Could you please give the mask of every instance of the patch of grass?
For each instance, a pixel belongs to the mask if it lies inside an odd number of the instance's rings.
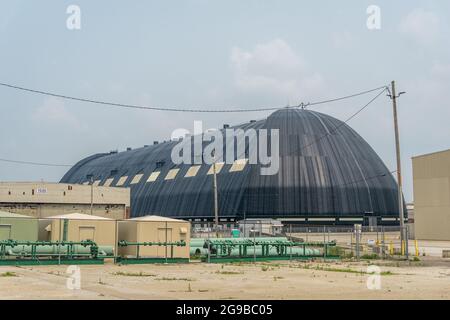
[[[421,261],[419,257],[415,256],[414,256],[413,260],[414,262],[418,262]]]
[[[219,270],[215,272],[216,274],[229,275],[233,275],[244,274],[244,272],[238,271],[224,271],[226,270],[222,271]]]
[[[201,293],[208,292],[210,291],[207,289],[200,289],[197,291]]]
[[[154,277],[157,275],[148,273],[140,272],[126,272],[118,271],[120,272],[116,272],[112,273],[112,275],[121,276],[138,277]]]
[[[379,259],[379,256],[377,254],[373,253],[374,254],[365,254],[361,256],[361,259],[368,260],[372,260]]]
[[[279,280],[284,279],[284,277],[278,276],[274,276],[273,279],[275,281]]]
[[[14,272],[8,272],[10,271],[2,273],[1,272],[0,277],[17,277],[18,275]]]
[[[265,265],[264,264],[261,268],[262,272],[263,270],[264,272],[269,270],[269,267]]]
[[[348,273],[364,275],[365,274],[372,274],[374,273],[369,273],[364,271],[356,270],[349,268],[341,268],[322,266],[314,266],[312,267],[308,265],[304,265],[306,266],[298,266],[299,268],[313,270],[319,271],[334,272]],[[384,271],[379,274],[385,276],[394,275],[395,274],[390,271]]]
[[[188,278],[184,278],[168,277],[163,277],[161,278],[157,278],[154,280],[163,281],[195,281],[195,279]]]

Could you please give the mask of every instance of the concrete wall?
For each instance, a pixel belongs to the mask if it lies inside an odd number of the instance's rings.
[[[142,221],[130,220],[128,221],[120,221],[118,225],[119,242],[121,240],[141,242],[166,242],[166,233],[167,235],[167,242],[175,242],[183,240],[188,244],[184,247],[173,247],[173,257],[178,258],[189,258],[190,226],[190,222],[166,222],[152,221]],[[140,248],[140,256],[153,257],[165,257],[166,251],[165,246],[149,246]],[[136,247],[123,247],[119,249],[119,254],[124,256],[129,255],[136,256]],[[169,258],[171,255],[171,251],[170,247],[167,247],[167,254]]]
[[[0,182],[0,210],[42,218],[50,216],[58,215],[76,212],[90,214],[91,192],[91,186],[86,185],[30,182],[31,183],[10,183]],[[130,188],[99,187],[94,185],[93,190],[93,215],[105,217],[113,219],[125,219],[130,205]]]
[[[0,203],[0,211],[5,211],[29,216],[39,218],[45,218],[51,216],[74,213],[74,212],[86,214],[90,214],[90,205],[86,204],[30,204],[26,203],[14,204],[10,204]],[[114,219],[124,219],[127,210],[124,205],[102,205],[93,205],[93,215]]]
[[[449,150],[421,156],[412,158],[413,164],[414,205],[414,215],[415,235],[417,239],[430,240],[450,240],[450,150]]]

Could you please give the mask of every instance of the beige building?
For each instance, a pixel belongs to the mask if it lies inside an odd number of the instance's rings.
[[[108,218],[77,213],[70,214],[55,216],[39,220],[40,232],[39,236],[41,241],[68,241],[79,242],[85,240],[91,240],[100,246],[109,246],[116,247],[116,233],[117,235],[116,221]]]
[[[167,256],[175,258],[189,258],[190,228],[190,223],[187,221],[156,216],[146,216],[118,222],[118,241],[124,240],[130,242],[177,242],[183,240],[187,243],[185,247],[173,247],[173,256],[171,247],[167,247]],[[161,258],[166,256],[166,246],[141,246],[138,254],[142,257],[157,257]],[[124,257],[131,256],[136,256],[137,251],[136,246],[130,246],[126,247],[119,247],[119,255]]]
[[[430,240],[450,240],[450,148],[449,150],[413,157],[413,173],[414,195],[414,214],[415,236],[417,239]]]
[[[0,211],[0,241],[10,239],[20,241],[38,241],[38,219],[31,218],[27,216],[6,212]]]
[[[92,190],[93,210],[92,214],[113,219],[123,219],[128,217],[130,204],[130,188],[121,188],[97,186],[83,185],[77,184],[49,183],[45,182],[0,182],[0,210],[39,218],[76,212],[87,214],[91,214],[91,192]]]

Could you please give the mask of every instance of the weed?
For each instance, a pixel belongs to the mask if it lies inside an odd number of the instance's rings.
[[[361,256],[361,259],[370,260],[380,259],[378,258],[380,257],[376,254],[374,253],[372,254],[365,254]]]
[[[214,273],[218,274],[227,275],[231,275],[244,274],[244,272],[238,271],[217,271]]]
[[[161,278],[157,278],[154,280],[163,281],[195,281],[195,279],[188,278],[184,278],[168,277],[163,277]]]
[[[118,272],[111,273],[113,274],[111,275],[122,276],[139,277],[153,277],[157,276],[154,274],[139,272],[124,272],[120,271]]]
[[[0,277],[17,277],[17,274],[14,272],[8,272],[10,271],[2,273],[1,272]]]

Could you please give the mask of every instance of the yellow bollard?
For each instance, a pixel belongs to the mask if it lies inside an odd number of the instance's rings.
[[[401,243],[401,254],[402,256],[405,255],[405,241],[402,240]]]
[[[389,246],[389,251],[390,255],[393,255],[394,254],[394,250],[393,243],[391,240]]]
[[[419,249],[418,242],[419,241],[415,240],[415,256],[417,256],[418,258],[419,254]]]

